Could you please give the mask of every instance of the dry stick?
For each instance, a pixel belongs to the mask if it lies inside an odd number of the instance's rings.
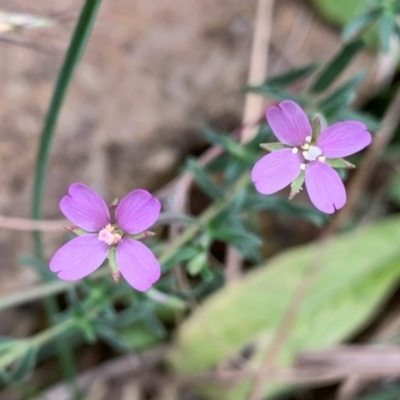
[[[268,52],[271,35],[272,19],[272,15],[274,0],[258,0],[251,56],[248,81],[248,85],[258,85],[264,82],[267,76]],[[254,124],[264,112],[265,102],[265,98],[259,94],[251,93],[246,93],[242,124],[244,127],[241,134],[241,144],[249,143],[256,135],[258,126]],[[225,262],[226,266],[226,277],[227,281],[232,281],[238,279],[240,275],[242,261],[239,253],[234,246],[228,246]]]
[[[274,0],[258,0],[255,25],[248,81],[248,85],[259,85],[265,80],[267,71],[268,57],[268,50],[272,28],[272,15]],[[242,131],[241,140],[243,144],[250,142],[255,136],[257,132],[257,126],[246,126],[258,120],[259,116],[263,112],[265,100],[260,94],[248,93],[245,98],[245,103],[243,117],[243,125],[247,127]]]
[[[262,398],[273,371],[276,362],[295,322],[304,300],[309,289],[314,281],[315,277],[321,258],[334,234],[350,216],[354,209],[358,199],[364,188],[374,167],[378,160],[379,156],[392,137],[396,128],[400,121],[400,89],[399,89],[384,116],[381,129],[375,136],[374,142],[368,149],[364,158],[349,187],[349,195],[348,202],[345,208],[340,212],[331,225],[325,232],[320,241],[316,255],[305,272],[304,276],[294,294],[292,300],[287,309],[266,353],[249,395],[248,400],[258,400]]]
[[[54,220],[35,220],[23,218],[0,216],[0,228],[15,230],[26,231],[46,231],[51,232],[56,231],[60,231],[64,230],[65,225],[68,224],[68,221],[64,219]]]
[[[41,231],[46,232],[63,231],[65,230],[65,226],[69,224],[69,221],[65,219],[51,220],[35,220],[27,218],[9,217],[0,215],[0,228],[13,230],[26,231]],[[155,194],[160,196],[165,197],[176,187],[180,185],[184,186],[186,185],[190,185],[193,179],[193,174],[189,172],[185,173],[157,191]],[[199,159],[199,165],[204,166],[223,153],[223,148],[215,146],[206,151]]]

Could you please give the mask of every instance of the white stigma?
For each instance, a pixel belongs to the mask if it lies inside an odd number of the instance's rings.
[[[314,161],[318,159],[322,154],[322,150],[319,147],[315,146],[310,146],[308,150],[307,148],[307,151],[304,151],[303,154],[304,158],[309,161]]]
[[[100,231],[99,230],[98,238],[99,240],[104,242],[111,246],[117,243],[121,240],[121,235],[118,233],[112,233],[116,230],[115,229],[111,224],[108,224],[105,228]]]
[[[309,143],[311,142],[312,138],[311,136],[306,136],[305,141]]]
[[[108,244],[108,245],[112,245],[114,241],[114,234],[107,229],[105,228],[100,231],[98,237],[99,240],[104,242]]]
[[[306,164],[302,163],[301,165],[300,163],[300,169],[304,171],[306,168]]]
[[[297,154],[299,150],[297,149],[299,148],[293,148],[292,151],[293,154]]]

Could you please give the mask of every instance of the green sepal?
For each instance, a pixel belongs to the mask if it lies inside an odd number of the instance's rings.
[[[80,228],[76,227],[67,227],[64,229],[66,229],[73,234],[77,236],[80,236],[88,234],[89,233]]]
[[[273,151],[282,149],[287,148],[287,146],[279,142],[275,142],[277,143],[264,143],[260,144],[260,147],[266,150],[271,152]]]
[[[130,238],[134,240],[138,240],[145,239],[151,237],[152,237],[156,234],[154,232],[150,231],[144,231],[144,232],[137,234],[125,234],[125,236]]]
[[[304,183],[305,177],[305,172],[302,170],[298,177],[292,182],[291,187],[291,191],[289,196],[289,200],[292,200],[300,191],[301,190]]]
[[[116,247],[114,246],[110,246],[109,252],[108,255],[109,265],[114,278],[115,280],[115,277],[119,276],[120,273],[119,270],[116,260]]]
[[[326,162],[329,165],[335,168],[339,168],[354,169],[355,167],[356,166],[342,158],[337,158],[339,159],[326,159],[325,163]]]
[[[312,122],[312,142],[315,143],[321,132],[321,122],[319,116],[316,116]]]

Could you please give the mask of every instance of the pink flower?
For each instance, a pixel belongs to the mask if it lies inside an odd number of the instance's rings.
[[[354,121],[349,121],[336,123],[319,133],[313,134],[312,127],[304,111],[294,101],[283,101],[277,106],[270,107],[267,111],[267,120],[273,132],[282,144],[280,149],[276,150],[265,156],[256,163],[252,171],[251,176],[257,190],[263,194],[272,194],[284,188],[299,178],[301,186],[304,179],[309,196],[315,207],[321,211],[330,214],[343,207],[346,201],[346,193],[344,185],[338,174],[329,164],[337,165],[330,159],[336,159],[348,156],[361,150],[371,143],[371,135],[362,123]],[[339,160],[345,164],[344,160]]]
[[[156,258],[149,248],[137,240],[152,234],[145,231],[157,221],[161,208],[160,202],[145,190],[135,190],[129,193],[120,200],[115,210],[115,223],[111,220],[110,211],[105,202],[95,191],[81,183],[75,183],[70,186],[68,194],[60,201],[60,208],[63,214],[80,229],[73,228],[69,230],[79,235],[59,249],[50,261],[50,271],[58,273],[59,278],[68,281],[72,281],[82,279],[99,268],[108,257],[114,278],[117,282],[121,273],[129,284],[139,291],[147,291],[160,277],[160,266]]]

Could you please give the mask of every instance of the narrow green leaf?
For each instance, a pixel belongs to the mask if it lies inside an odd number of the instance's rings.
[[[329,220],[329,216],[311,207],[305,207],[297,204],[284,198],[272,195],[268,196],[262,195],[258,193],[248,193],[243,205],[243,209],[248,211],[267,210],[279,214],[283,214],[292,215],[306,220],[319,227],[325,225]]]
[[[146,291],[145,294],[148,298],[159,304],[172,309],[181,310],[185,310],[186,308],[186,303],[180,298],[176,296],[162,292],[152,287],[152,288]]]
[[[160,337],[151,329],[143,325],[143,323],[133,325],[129,326],[121,330],[120,335],[128,345],[132,351],[133,348],[136,352],[137,351],[151,347],[155,345],[160,341]],[[111,344],[112,339],[111,337],[109,343]]]
[[[259,86],[252,86],[246,87],[246,91],[256,93],[281,100],[292,100],[300,105],[304,105],[305,101],[303,96],[293,94],[282,88],[281,87],[265,85]]]
[[[236,245],[250,246],[251,247],[256,246],[260,246],[262,243],[261,239],[251,232],[246,230],[243,226],[234,226],[226,225],[215,228],[210,229],[210,235],[215,239],[219,240]]]
[[[247,367],[251,370],[258,370],[261,360],[280,324],[283,316],[307,270],[318,256],[319,268],[302,304],[293,327],[286,341],[279,359],[279,366],[286,367],[292,363],[296,354],[302,351],[322,349],[341,342],[367,325],[397,285],[400,277],[400,249],[395,238],[400,237],[400,217],[392,217],[364,230],[341,235],[328,242],[323,252],[318,250],[320,243],[303,246],[287,251],[251,273],[233,285],[226,286],[203,303],[201,314],[194,313],[180,326],[170,358],[171,364],[178,373],[203,373],[222,362],[226,362],[250,345],[256,349],[254,358],[249,360]],[[243,391],[248,389],[248,383],[228,388],[217,388],[219,393],[208,394],[207,399],[225,399],[235,400],[243,398]],[[212,332],[206,327],[205,323],[212,328]],[[243,324],[243,315],[247,316]]]
[[[38,351],[38,347],[35,345],[26,343],[20,344],[25,346],[26,350],[20,359],[7,371],[1,370],[0,373],[0,380],[5,384],[9,385],[13,383],[18,382],[27,376],[32,373],[35,367],[37,358]]]
[[[223,194],[221,190],[217,186],[210,178],[204,170],[198,164],[195,160],[191,158],[187,162],[187,166],[188,170],[192,172],[194,176],[196,182],[205,193],[214,199],[218,199],[222,198]]]
[[[165,263],[162,264],[162,268],[163,272],[165,272],[171,269],[180,263],[185,262],[195,257],[201,252],[203,251],[202,247],[197,245],[189,245],[182,247],[179,251]]]
[[[278,86],[285,87],[290,85],[298,81],[306,78],[314,72],[315,72],[318,67],[318,63],[311,63],[311,64],[291,70],[285,73],[269,78],[266,82],[259,86],[267,86]]]
[[[36,164],[32,204],[32,218],[37,219],[42,218],[43,193],[44,191],[50,153],[51,146],[60,113],[70,84],[75,70],[85,49],[93,27],[101,1],[102,0],[86,0],[81,12],[70,43],[60,72],[58,76],[57,81],[46,117],[43,129],[41,133],[40,141]],[[41,238],[39,232],[36,232],[34,236],[36,255],[42,259]]]
[[[228,162],[224,171],[224,176],[225,180],[224,185],[224,189],[228,189],[228,190],[234,185],[237,180],[237,177],[242,175],[247,169],[247,167],[243,162],[236,160],[230,160],[232,161]],[[253,165],[257,162],[259,157],[257,157],[253,152],[253,156],[254,160],[251,165]]]
[[[14,338],[4,337],[0,337],[0,354],[7,351],[13,347],[13,346],[18,345],[18,340],[12,339]]]
[[[240,144],[225,134],[218,133],[212,129],[208,128],[203,130],[203,135],[210,143],[214,144],[219,145],[224,148],[227,152],[236,157],[240,159],[247,160],[251,162],[255,162],[255,157],[253,153],[249,151],[246,147]]]
[[[96,324],[95,329],[97,336],[102,339],[112,347],[119,351],[131,351],[132,347],[128,341],[114,329],[113,329],[108,326],[101,324]]]
[[[361,39],[357,39],[357,40],[350,42],[344,46],[341,50],[328,64],[322,71],[317,78],[314,84],[310,90],[315,93],[320,93],[327,89],[334,81],[344,70],[352,60],[357,53],[364,47],[364,43]]]
[[[324,113],[328,113],[340,109],[347,106],[350,100],[355,97],[355,91],[364,79],[366,75],[364,71],[361,71],[340,86],[319,103],[319,107]]]
[[[376,7],[369,10],[357,16],[348,23],[345,27],[342,34],[343,39],[346,40],[350,39],[359,34],[365,29],[369,27],[379,17],[380,13],[380,8]]]
[[[390,49],[390,43],[391,37],[395,30],[395,21],[394,17],[391,13],[385,12],[381,17],[379,23],[379,37],[381,46],[384,51],[384,52],[388,52]]]

